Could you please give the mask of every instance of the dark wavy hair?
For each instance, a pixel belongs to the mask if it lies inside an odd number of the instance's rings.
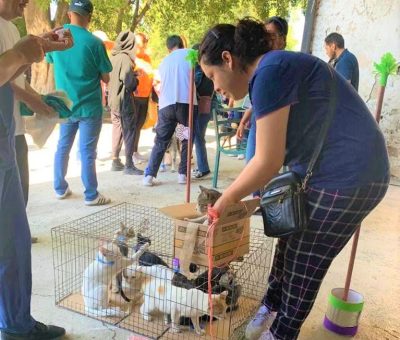
[[[276,27],[280,34],[281,35],[286,37],[288,33],[288,22],[283,18],[278,16],[274,16],[266,19],[264,23],[265,25],[272,24]]]
[[[244,70],[260,56],[271,50],[271,41],[263,23],[250,17],[246,17],[238,21],[236,26],[229,24],[219,24],[210,29],[205,35],[200,45],[199,54],[199,61],[202,60],[205,64],[212,65],[220,65],[223,63],[222,56],[222,51],[228,51],[234,56],[238,58],[241,67]]]

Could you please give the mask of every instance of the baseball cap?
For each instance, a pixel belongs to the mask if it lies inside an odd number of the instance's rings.
[[[93,11],[93,5],[91,1],[87,0],[72,0],[69,7],[69,11],[77,13],[83,16],[89,16]]]

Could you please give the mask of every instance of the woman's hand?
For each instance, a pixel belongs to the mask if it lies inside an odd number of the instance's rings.
[[[223,194],[217,201],[214,205],[213,208],[216,212],[218,217],[221,216],[221,215],[227,206],[231,204],[236,203],[234,199],[228,194]]]
[[[242,139],[244,134],[245,126],[245,124],[241,121],[238,127],[236,132],[236,136],[238,139]]]

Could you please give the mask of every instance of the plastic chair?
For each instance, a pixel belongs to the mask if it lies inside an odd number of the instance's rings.
[[[221,153],[223,154],[235,156],[241,155],[245,155],[247,139],[240,141],[235,138],[236,142],[232,145],[231,138],[235,136],[237,128],[240,122],[240,119],[231,118],[228,114],[230,111],[234,111],[243,113],[246,109],[242,103],[242,107],[232,108],[226,108],[221,105],[213,109],[213,116],[216,141],[216,152],[214,170],[213,179],[212,184],[213,188],[217,188],[218,177],[220,158]]]

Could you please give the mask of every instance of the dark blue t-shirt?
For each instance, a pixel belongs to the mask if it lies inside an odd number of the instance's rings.
[[[307,54],[283,51],[270,51],[262,58],[250,82],[249,91],[253,106],[253,113],[258,119],[287,105],[291,105],[287,130],[286,152],[284,164],[289,166],[292,170],[304,176],[309,162],[317,142],[321,126],[329,111],[329,101],[331,92],[332,78],[327,64],[318,58]],[[345,188],[358,187],[373,181],[379,181],[388,174],[389,164],[384,137],[370,112],[355,90],[343,77],[339,77],[335,71],[336,78],[337,96],[335,115],[329,129],[328,135],[314,170],[313,175],[309,183],[315,186],[329,188]]]
[[[340,74],[347,80],[349,80],[355,89],[358,90],[359,82],[359,69],[358,62],[356,58],[352,53],[345,49],[340,56],[336,60],[333,65],[336,71]]]

